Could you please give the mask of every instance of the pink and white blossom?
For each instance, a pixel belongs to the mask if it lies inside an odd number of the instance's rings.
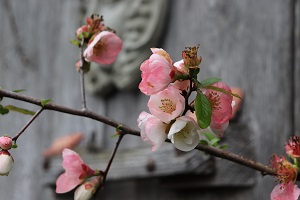
[[[65,172],[59,176],[56,182],[56,193],[65,193],[70,191],[76,187],[78,185],[82,183],[88,178],[96,174],[94,173],[97,173],[93,170],[87,165],[86,165],[78,154],[72,150],[65,148],[62,153],[63,160],[62,165],[65,170]]]
[[[168,125],[164,123],[160,120],[154,116],[148,113],[143,111],[144,112],[141,112],[138,119],[137,118],[138,126],[141,130],[141,137],[144,142],[150,142],[152,145],[152,151],[156,151],[163,143],[166,140],[167,136],[166,130]]]
[[[286,184],[280,184],[276,185],[272,191],[270,196],[271,198],[271,200],[296,200],[299,198],[300,194],[300,190],[297,185],[295,185],[292,181]]]
[[[121,51],[123,42],[122,41],[116,34],[108,31],[102,31],[96,35],[92,41],[88,46],[84,52],[84,56],[87,61],[94,62],[101,64],[109,64],[113,63],[116,59],[120,51]]]
[[[189,74],[189,68],[186,66],[185,66],[183,58],[182,60],[175,62],[174,65],[176,67],[177,71],[181,72],[183,74]]]
[[[174,87],[171,86],[151,96],[148,102],[148,106],[151,113],[153,115],[162,121],[166,123],[168,123],[172,120],[179,116],[184,110],[185,101],[184,97],[179,93],[182,92]]]
[[[286,145],[285,144],[286,153],[290,156],[294,158],[300,158],[300,137],[298,136],[293,136],[293,138],[292,136]]]
[[[14,161],[12,157],[8,151],[4,150],[0,151],[0,176],[7,176],[11,170],[13,166]]]
[[[141,77],[142,75],[142,80],[139,85],[139,88],[141,92],[147,95],[151,95],[163,90],[163,89],[167,88],[168,85],[175,80],[175,69],[173,65],[173,62],[170,57],[168,53],[162,49],[154,48],[150,49],[153,53],[148,60],[145,61],[141,64],[140,69],[142,72]]]
[[[168,134],[168,138],[169,138],[176,148],[182,151],[189,151],[193,149],[198,145],[200,138],[200,128],[192,118],[187,116],[182,116],[178,118],[177,118],[175,122],[172,125],[170,129]]]
[[[12,139],[10,137],[6,136],[1,136],[0,139],[0,148],[4,150],[8,150],[11,149],[12,145]]]

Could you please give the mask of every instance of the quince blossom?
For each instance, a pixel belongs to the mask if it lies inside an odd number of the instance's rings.
[[[152,151],[156,151],[163,143],[166,140],[167,136],[166,130],[168,125],[164,123],[159,119],[152,115],[148,113],[143,111],[144,112],[141,112],[138,119],[137,118],[138,126],[141,130],[141,137],[144,142],[145,142],[149,141],[152,145]]]
[[[183,58],[182,60],[175,62],[174,65],[176,67],[177,71],[178,71],[184,74],[189,74],[189,68],[186,66],[185,66]]]
[[[84,56],[87,61],[90,61],[95,62],[101,64],[110,64],[114,62],[122,48],[122,40],[114,33],[107,31],[102,31],[96,35],[92,41],[85,50],[84,52]]]
[[[8,150],[11,149],[12,145],[12,139],[10,137],[6,136],[1,136],[0,139],[0,148],[4,150]]]
[[[13,166],[14,161],[13,158],[8,151],[4,150],[0,151],[0,176],[5,176],[3,175],[7,176],[12,168]]]
[[[292,181],[286,184],[280,184],[276,185],[272,191],[270,196],[271,198],[271,200],[297,200],[300,195],[300,190],[297,185],[294,185],[294,183]]]
[[[153,54],[151,55],[149,59],[145,61],[141,64],[140,69],[142,72],[141,77],[142,75],[142,80],[139,85],[139,88],[141,92],[147,95],[151,95],[163,90],[172,82],[175,80],[175,69],[173,65],[173,62],[170,57],[168,53],[162,49],[156,48],[152,48],[151,50]]]
[[[151,113],[153,115],[162,121],[166,123],[168,123],[172,120],[179,116],[183,112],[185,103],[184,97],[179,93],[182,92],[174,87],[171,86],[151,96],[148,102],[148,106]]]
[[[178,118],[177,118],[175,122],[172,125],[168,134],[168,138],[169,138],[176,148],[182,151],[189,151],[193,149],[198,145],[200,138],[200,129],[196,122],[190,117],[186,116],[182,116]]]
[[[298,136],[294,136],[290,138],[289,142],[285,145],[286,153],[290,156],[294,158],[300,158],[300,137]]]
[[[65,170],[65,172],[59,176],[56,182],[56,193],[65,193],[70,191],[76,187],[78,185],[82,183],[88,178],[93,176],[97,174],[97,171],[93,170],[87,165],[86,165],[78,154],[72,150],[65,148],[62,153],[63,160],[62,165]]]
[[[76,189],[74,195],[74,200],[88,200],[92,198],[92,197],[95,193],[97,189],[100,185],[102,181],[102,176],[98,176],[98,177],[92,179],[85,182]]]
[[[273,155],[270,162],[271,166],[275,171],[276,172],[276,176],[278,179],[280,183],[284,183],[295,182],[296,179],[298,174],[298,170],[297,166],[294,165],[288,161],[286,159],[284,156],[281,156]]]

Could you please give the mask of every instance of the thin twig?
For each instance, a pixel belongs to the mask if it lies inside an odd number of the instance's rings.
[[[84,76],[84,68],[83,70],[84,63],[84,61],[85,63],[83,54],[84,42],[84,38],[83,36],[80,44],[80,70],[79,68],[80,76],[80,82],[81,94],[82,106],[82,110],[87,110],[86,101],[85,89]]]
[[[44,105],[44,109],[56,111],[73,115],[80,116],[96,120],[97,121],[102,122],[108,125],[112,126],[116,128],[119,127],[123,134],[128,134],[138,136],[140,136],[140,132],[137,130],[131,128],[126,125],[107,117],[103,116],[91,111],[87,110],[86,111],[74,109],[58,105],[51,103]],[[269,175],[275,175],[274,171],[271,167],[244,157],[233,153],[216,148],[207,145],[199,144],[196,149],[203,151],[208,154],[228,160],[242,165],[253,169],[259,171],[264,175],[268,174]],[[0,89],[0,97],[5,97],[14,99],[26,102],[40,106],[42,106],[40,99],[35,98],[12,92]],[[166,140],[166,142],[170,142],[170,140]]]
[[[108,172],[109,172],[109,170],[114,158],[117,151],[120,143],[124,135],[122,132],[121,132],[118,137],[118,139],[116,143],[115,147],[108,163],[106,168],[104,172],[103,180],[103,184],[102,182],[103,186],[104,186]]]
[[[19,137],[29,126],[39,115],[44,109],[43,107],[35,113],[32,117],[20,131],[11,139],[16,142]]]

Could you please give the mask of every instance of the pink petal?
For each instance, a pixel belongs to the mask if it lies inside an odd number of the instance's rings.
[[[271,200],[296,200],[298,199],[300,194],[300,190],[296,184],[295,186],[293,182],[289,182],[288,184],[280,184],[276,185],[272,191],[270,197],[271,195]]]
[[[81,183],[82,183],[83,180],[80,180],[77,176],[77,178],[73,176],[69,176],[66,172],[62,174],[61,174],[56,181],[56,193],[65,193],[70,191],[75,188],[75,187]]]

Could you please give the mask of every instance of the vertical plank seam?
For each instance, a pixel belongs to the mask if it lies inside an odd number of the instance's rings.
[[[291,131],[290,135],[295,135],[296,127],[295,128],[296,112],[295,110],[296,106],[296,100],[295,102],[296,94],[296,79],[297,81],[296,74],[296,70],[295,66],[296,58],[295,52],[296,53],[295,49],[295,45],[296,39],[295,41],[296,27],[295,21],[296,19],[296,1],[299,1],[297,0],[291,0],[291,10],[292,10],[290,18],[291,20],[291,36],[290,46],[291,72],[290,70],[291,76],[291,108],[290,106],[291,112],[291,125],[292,133]]]

